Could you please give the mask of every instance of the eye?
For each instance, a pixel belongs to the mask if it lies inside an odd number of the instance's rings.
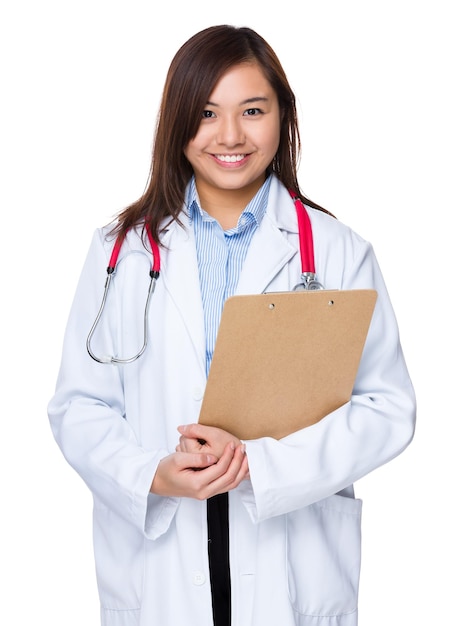
[[[213,111],[208,110],[204,110],[202,113],[202,118],[210,118],[215,117],[215,115]]]
[[[251,109],[247,109],[244,113],[244,115],[251,116],[256,116],[263,113],[263,111],[259,108],[249,108]]]

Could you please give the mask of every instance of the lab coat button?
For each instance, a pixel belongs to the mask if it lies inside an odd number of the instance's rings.
[[[196,570],[193,574],[193,584],[196,585],[203,585],[205,582],[205,575],[201,572]]]
[[[202,388],[196,387],[195,387],[192,392],[193,399],[198,400],[196,401],[202,400],[203,396],[203,393]]]

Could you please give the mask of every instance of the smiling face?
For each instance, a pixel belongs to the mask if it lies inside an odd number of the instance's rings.
[[[196,135],[187,145],[184,152],[194,171],[197,188],[203,208],[219,220],[214,207],[227,208],[235,212],[243,210],[265,180],[265,172],[275,156],[280,141],[280,110],[277,96],[258,65],[245,63],[232,67],[219,81],[210,95]]]

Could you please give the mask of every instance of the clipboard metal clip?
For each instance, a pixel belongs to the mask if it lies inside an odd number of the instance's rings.
[[[318,290],[323,290],[324,286],[318,281],[315,272],[304,272],[301,274],[302,282],[297,284],[293,289],[293,291],[301,291],[305,290],[309,291]]]

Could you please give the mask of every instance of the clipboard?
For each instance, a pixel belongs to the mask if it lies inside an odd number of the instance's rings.
[[[242,440],[268,436],[278,439],[315,423],[350,400],[357,372],[378,294],[374,289],[361,290],[327,290],[284,292],[232,296],[225,301],[199,417],[199,423],[222,428]]]

